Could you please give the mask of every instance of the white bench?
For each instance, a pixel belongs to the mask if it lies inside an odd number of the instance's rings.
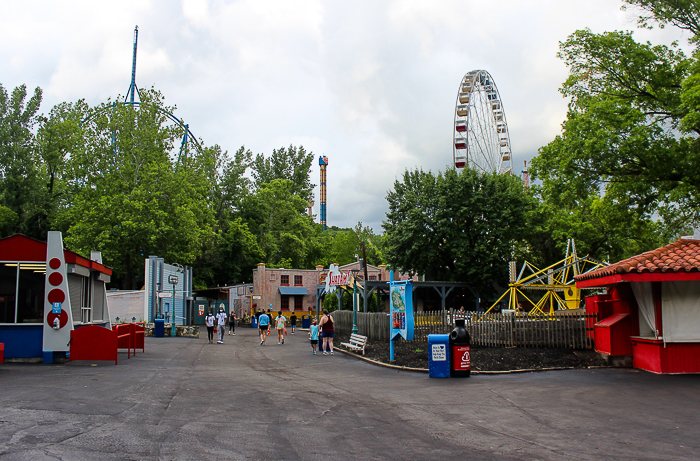
[[[350,338],[350,342],[342,342],[341,345],[346,347],[349,349],[356,351],[362,351],[363,356],[365,352],[365,347],[368,337],[363,335],[355,334],[351,334]]]

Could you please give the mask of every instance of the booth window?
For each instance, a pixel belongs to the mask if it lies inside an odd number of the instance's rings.
[[[280,278],[280,284],[283,286],[289,286],[289,275],[281,275]]]
[[[294,310],[296,311],[303,310],[303,296],[295,296],[294,301]]]
[[[18,272],[17,264],[2,264],[0,267],[0,323],[15,323],[16,298],[16,292],[17,270]]]
[[[281,310],[289,310],[289,295],[281,295]]]
[[[303,280],[301,275],[295,275],[294,278],[294,285],[297,286],[301,286],[303,285],[302,280]]]
[[[17,310],[16,323],[42,323],[44,304],[45,272],[46,271],[45,264],[30,264],[20,263],[17,295]]]

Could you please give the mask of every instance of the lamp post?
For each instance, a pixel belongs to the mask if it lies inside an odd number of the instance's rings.
[[[357,302],[356,293],[357,287],[356,280],[356,276],[359,271],[358,269],[354,269],[350,271],[353,273],[353,321],[352,334],[358,334],[357,321]]]
[[[176,294],[176,286],[179,281],[179,277],[175,274],[171,274],[168,278],[169,283],[171,283],[173,287],[172,302],[172,310],[171,333],[171,337],[176,337],[176,312],[175,308]],[[171,264],[176,267],[177,272],[182,272],[184,275],[184,270],[183,266],[177,263]],[[183,316],[184,314],[184,304],[183,306]]]

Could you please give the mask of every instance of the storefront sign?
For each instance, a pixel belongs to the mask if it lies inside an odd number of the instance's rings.
[[[325,279],[325,293],[333,293],[337,286],[349,285],[351,282],[351,273],[341,273],[337,265],[331,264],[329,267],[329,271]]]
[[[408,281],[396,282],[392,281],[390,284],[390,309],[391,333],[390,337],[393,341],[399,335],[408,341],[413,340],[414,330],[412,296],[413,289],[412,284]]]

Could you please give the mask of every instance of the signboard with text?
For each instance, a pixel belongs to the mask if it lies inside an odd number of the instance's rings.
[[[391,332],[390,337],[393,341],[398,335],[409,341],[414,339],[414,327],[412,297],[413,288],[410,281],[404,281],[398,282],[390,281],[390,317]]]

